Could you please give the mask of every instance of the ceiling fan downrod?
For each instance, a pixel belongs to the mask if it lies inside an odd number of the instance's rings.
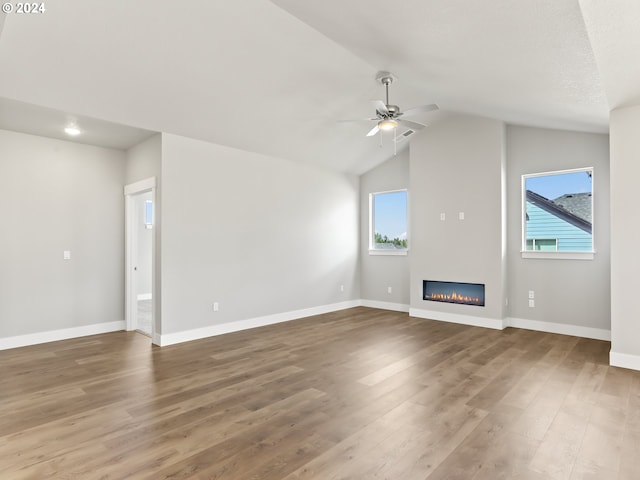
[[[389,103],[389,85],[391,82],[391,78],[389,77],[385,78],[387,79],[383,79],[384,85],[385,85],[386,95],[386,101],[385,103],[388,107]]]
[[[388,109],[390,105],[389,98],[389,85],[393,82],[393,78],[389,72],[380,72],[378,79],[385,87],[386,96],[385,107],[386,105]]]

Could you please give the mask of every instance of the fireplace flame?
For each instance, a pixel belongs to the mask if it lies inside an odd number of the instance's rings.
[[[428,300],[443,301],[451,302],[468,303],[480,303],[480,299],[477,297],[472,297],[458,294],[458,293],[454,291],[450,294],[440,293],[433,293],[429,295]]]

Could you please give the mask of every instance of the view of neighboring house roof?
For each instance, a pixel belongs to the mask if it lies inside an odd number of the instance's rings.
[[[589,195],[589,210],[590,208],[590,194],[569,194],[558,197],[558,201],[565,199],[568,208],[532,191],[526,190],[526,200],[544,210],[589,233],[592,233],[591,212],[589,211],[588,220],[568,209],[573,208],[580,212],[578,205],[584,204],[584,199],[581,199],[573,201],[573,198],[576,197]]]
[[[591,223],[592,223],[592,193],[574,193],[572,194],[565,194],[553,200],[553,203],[562,207],[571,213]]]

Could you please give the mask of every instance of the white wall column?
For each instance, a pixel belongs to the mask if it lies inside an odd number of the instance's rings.
[[[612,343],[610,358],[611,365],[640,370],[640,303],[637,298],[640,287],[640,216],[638,212],[639,201],[637,193],[640,176],[640,105],[616,109],[611,112],[610,131],[611,240],[611,321]]]

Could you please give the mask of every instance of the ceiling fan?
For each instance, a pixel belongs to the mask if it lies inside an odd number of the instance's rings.
[[[398,106],[390,104],[389,99],[389,86],[393,81],[394,78],[390,72],[382,71],[376,75],[376,80],[385,86],[386,94],[386,101],[378,100],[372,101],[375,107],[376,117],[365,119],[368,121],[376,121],[376,125],[367,133],[368,137],[376,135],[380,131],[388,131],[397,129],[399,124],[414,130],[418,130],[426,127],[428,125],[406,119],[406,118],[434,110],[438,110],[439,107],[435,104],[418,106],[402,112]]]

